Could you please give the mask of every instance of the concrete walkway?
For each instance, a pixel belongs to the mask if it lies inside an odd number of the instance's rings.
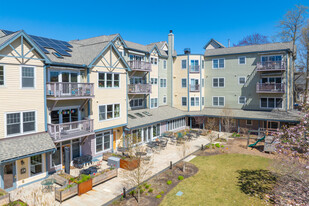
[[[123,187],[129,188],[133,186],[126,182],[126,175],[127,171],[119,168],[119,176],[111,180],[97,186],[87,193],[80,196],[76,196],[68,200],[64,201],[61,205],[66,206],[80,205],[81,206],[87,205],[96,206],[100,206],[106,203],[121,194]],[[19,198],[31,205],[60,205],[60,203],[54,200],[54,192],[46,193],[40,192],[40,183],[35,183],[30,185],[13,191],[11,195],[13,200]],[[169,144],[165,150],[161,150],[159,153],[154,153],[150,164],[151,170],[151,174],[149,174],[149,177],[159,172],[169,166],[170,161],[175,162],[183,158],[181,146],[178,146]],[[186,144],[186,156],[200,148],[202,144],[206,144],[210,142],[206,136],[200,136],[199,138],[191,141]],[[34,199],[40,199],[45,202],[41,202],[38,200],[34,204]]]

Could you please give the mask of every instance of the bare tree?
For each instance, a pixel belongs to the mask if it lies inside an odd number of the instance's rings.
[[[270,41],[269,41],[267,36],[257,33],[253,33],[255,34],[251,34],[246,36],[236,44],[233,44],[234,47],[241,46],[253,45],[262,44],[270,43]]]
[[[302,31],[301,33],[302,28],[306,22],[306,16],[308,8],[308,7],[301,5],[297,5],[292,9],[287,12],[284,17],[279,23],[280,32],[279,35],[283,41],[292,41],[293,48],[292,49],[292,71],[294,74],[296,70],[295,67],[295,63],[297,55],[296,49],[296,45],[299,40],[301,36]],[[294,100],[295,100],[297,93],[296,95],[295,86],[295,79],[293,79],[293,86]]]
[[[183,140],[181,140],[181,143],[180,150],[178,150],[181,158],[183,159],[184,158],[188,155],[188,150],[189,152],[190,147],[187,141]],[[187,162],[183,161],[183,172],[185,172],[186,168],[186,163]]]
[[[232,110],[227,106],[225,106],[222,111],[221,113],[222,119],[221,117],[222,123],[222,125],[224,129],[224,131],[230,133],[235,125],[234,119],[232,118],[233,114]]]
[[[308,101],[307,100],[308,86],[308,82],[309,64],[309,23],[304,27],[302,29],[301,44],[303,49],[300,51],[305,60],[304,63],[304,67],[306,71],[305,80],[306,80],[305,87],[304,98],[304,102]]]

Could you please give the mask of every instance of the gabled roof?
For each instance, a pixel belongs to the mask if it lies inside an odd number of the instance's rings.
[[[293,46],[292,42],[284,42],[282,43],[272,43],[255,45],[241,46],[234,47],[224,48],[213,49],[205,50],[204,56],[218,56],[223,55],[242,54],[246,53],[263,52],[270,52],[275,51],[273,52],[280,51],[292,51]]]
[[[203,48],[206,49],[209,45],[213,43],[214,44],[218,46],[218,48],[224,48],[224,45],[212,38]]]

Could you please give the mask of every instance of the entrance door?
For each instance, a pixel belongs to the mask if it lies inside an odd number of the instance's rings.
[[[74,72],[75,73],[67,72],[62,72],[62,82],[65,83],[77,83],[77,78],[78,74]],[[63,93],[69,95],[77,95],[77,84],[63,84]]]
[[[13,163],[9,163],[9,164],[4,165],[4,189],[7,189],[13,187],[14,178],[13,171]]]
[[[69,147],[70,148],[70,152],[71,150],[70,146],[72,145],[66,144],[68,145],[63,145],[62,148],[62,161],[63,169],[65,167],[66,163],[66,159],[65,156],[66,158],[65,154],[66,156],[65,151],[65,147]],[[71,151],[69,154],[69,160],[71,160]],[[69,163],[70,165],[70,162]]]

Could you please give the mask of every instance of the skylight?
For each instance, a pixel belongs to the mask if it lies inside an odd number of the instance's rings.
[[[144,111],[146,112],[141,112],[144,114],[148,116],[152,116],[152,114],[149,114],[151,113]]]
[[[128,117],[131,119],[136,119],[136,117],[130,114],[128,114]]]
[[[136,116],[144,118],[142,117],[146,117],[140,113],[135,113]]]

